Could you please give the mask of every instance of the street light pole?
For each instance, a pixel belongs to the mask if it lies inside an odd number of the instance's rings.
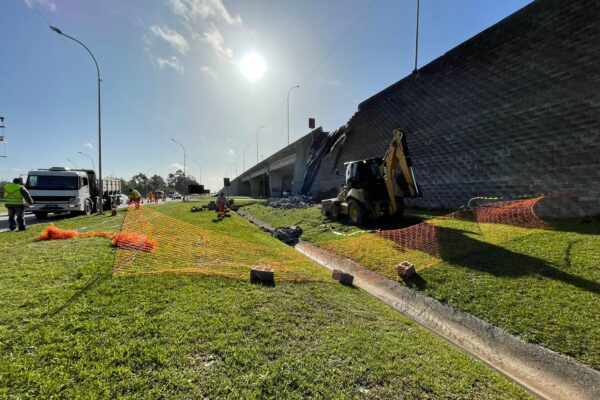
[[[244,173],[245,171],[245,152],[249,147],[250,149],[250,145],[246,145],[243,150],[243,167],[242,169]]]
[[[293,89],[299,88],[299,85],[297,85],[289,89],[287,97],[287,140],[288,138],[287,143],[289,146],[290,142],[290,94]]]
[[[256,136],[256,160],[257,160],[256,164],[260,163],[259,162],[259,156],[258,139],[260,130],[264,128],[264,126],[261,126],[261,127],[257,129]]]
[[[184,189],[183,200],[185,203],[186,199],[186,189],[187,185],[186,166],[186,154],[184,146],[179,142],[176,140],[172,138],[171,140],[176,143],[180,145],[183,151],[184,157],[183,173],[184,179]]]
[[[76,169],[78,168],[75,162],[74,163],[71,159],[67,158],[67,162],[68,161],[73,164],[73,165],[75,168]]]
[[[91,161],[92,165],[92,169],[95,170],[95,164],[93,158],[87,154],[80,151],[77,153],[86,157]]]
[[[101,80],[99,67],[95,57],[87,46],[78,40],[62,32],[58,27],[50,26],[51,30],[58,34],[66,37],[76,42],[85,48],[92,58],[95,64],[97,70],[98,102],[98,157],[99,161],[98,182],[99,191],[98,214],[103,214],[103,192],[102,169],[102,151],[101,116]]]
[[[181,143],[174,139],[172,139],[170,140],[180,145],[183,151],[184,157],[184,163],[183,168],[184,166],[183,173],[185,178],[186,176],[186,154],[184,146]]]

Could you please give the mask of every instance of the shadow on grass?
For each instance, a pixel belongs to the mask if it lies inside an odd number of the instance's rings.
[[[474,239],[466,235],[464,231],[452,228],[435,226],[436,240],[436,245],[417,249],[423,251],[435,257],[451,263],[459,267],[466,268],[502,277],[518,277],[535,275],[557,280],[596,294],[600,294],[600,283],[583,278],[566,272],[538,258],[510,251],[502,247]],[[426,284],[426,282],[413,279],[408,280],[412,286],[419,288]]]

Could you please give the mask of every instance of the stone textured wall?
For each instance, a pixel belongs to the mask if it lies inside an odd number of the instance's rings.
[[[324,159],[311,191],[315,194],[330,191],[343,183],[343,162],[383,155],[392,137],[392,130],[399,127],[406,132],[416,178],[423,192],[423,198],[411,201],[413,205],[429,208],[454,209],[475,196],[510,196],[549,193],[572,194],[572,199],[547,212],[553,215],[588,215],[600,212],[600,2],[595,0],[575,0],[569,1],[541,0],[531,4],[450,51],[421,69],[360,104],[358,112],[349,120],[350,132],[340,152],[334,151]]]

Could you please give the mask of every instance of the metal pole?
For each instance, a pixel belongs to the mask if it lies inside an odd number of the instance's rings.
[[[185,200],[186,190],[185,190],[187,185],[186,168],[186,155],[185,148],[181,143],[176,140],[172,138],[171,140],[176,143],[180,145],[183,151],[184,157],[183,173],[184,179],[184,202]]]
[[[290,94],[293,89],[299,88],[299,85],[297,85],[289,89],[287,97],[287,143],[289,146],[290,142]]]
[[[242,172],[245,172],[245,152],[250,146],[251,145],[247,145],[244,147],[243,154],[243,165]]]
[[[67,162],[68,161],[73,164],[74,168],[76,169],[78,168],[75,162],[74,163],[71,159],[67,158]]]
[[[420,0],[417,0],[417,4],[416,25],[416,35],[415,56],[415,60],[413,73],[417,71],[418,47],[419,31],[419,18]]]
[[[82,155],[88,158],[92,163],[92,169],[95,170],[95,164],[93,158],[85,153],[79,151],[78,154]]]
[[[264,128],[264,126],[261,126],[261,127],[257,129],[256,136],[256,157],[257,163],[256,161],[257,166],[259,162],[259,158],[258,139],[260,130]]]
[[[50,25],[50,29],[58,34],[66,37],[78,43],[85,48],[92,58],[95,64],[97,70],[98,92],[98,138],[99,164],[98,179],[99,193],[98,210],[98,214],[103,214],[103,192],[102,169],[102,148],[101,113],[101,80],[99,67],[97,61],[95,57],[88,47],[80,41],[64,33],[58,28]]]

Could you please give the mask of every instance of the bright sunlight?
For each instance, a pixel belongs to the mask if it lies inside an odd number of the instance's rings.
[[[259,79],[263,76],[266,69],[265,63],[262,57],[255,53],[250,53],[245,56],[241,62],[240,67],[245,77],[251,81],[255,81]]]

